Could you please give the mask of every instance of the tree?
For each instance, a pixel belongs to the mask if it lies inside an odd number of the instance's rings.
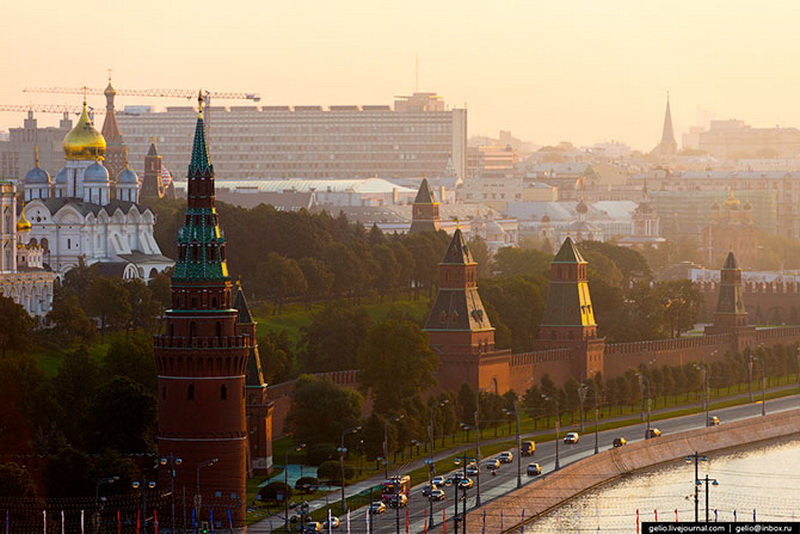
[[[90,409],[92,405],[94,392],[100,386],[101,376],[100,367],[94,358],[90,357],[86,348],[81,346],[78,350],[66,354],[64,361],[53,381],[57,400],[61,408],[59,420],[59,425],[67,438],[68,442],[82,449],[86,447],[87,443],[85,430],[92,416]]]
[[[290,341],[286,330],[282,330],[276,334],[274,333],[269,333],[258,339],[258,347],[265,379],[266,382],[272,384],[283,382],[289,380],[293,375],[297,363],[293,354]]]
[[[468,246],[473,258],[477,264],[477,278],[488,278],[492,273],[492,265],[491,256],[485,240],[479,236],[475,235],[468,242]]]
[[[258,275],[256,279],[256,286],[264,296],[269,295],[273,297],[274,301],[272,315],[281,315],[284,301],[288,297],[294,297],[305,294],[308,288],[303,272],[294,259],[284,257],[274,252],[270,252],[265,262],[261,263],[258,268]]]
[[[18,453],[28,450],[32,433],[40,428],[48,428],[58,410],[51,383],[40,369],[36,360],[26,355],[15,355],[0,359],[0,447],[8,452]]]
[[[375,409],[383,414],[394,412],[408,400],[418,396],[436,383],[434,374],[438,366],[438,358],[429,347],[427,334],[416,324],[406,321],[389,320],[375,325],[370,329],[358,353],[361,386],[372,389],[375,397]]]
[[[140,278],[122,281],[122,286],[127,293],[128,300],[131,308],[130,322],[129,324],[135,334],[138,328],[148,332],[155,331],[156,322],[163,310],[162,305],[159,301],[155,299],[152,290]]]
[[[537,250],[506,247],[497,251],[494,260],[494,271],[501,277],[509,277],[518,275],[522,276],[526,275],[541,276],[549,272],[550,264],[554,255]]]
[[[482,280],[479,290],[483,301],[498,314],[500,323],[509,329],[511,334],[511,349],[516,352],[522,352],[531,350],[538,333],[538,326],[541,322],[544,311],[544,303],[542,296],[546,286],[546,281],[542,277],[525,278],[518,276],[506,278],[495,278],[487,280]],[[505,348],[509,346],[497,344],[498,348]]]
[[[310,311],[312,302],[320,300],[324,298],[329,294],[333,281],[333,276],[327,268],[324,262],[316,258],[306,257],[299,260],[298,264],[303,274],[307,285],[306,298],[306,309]]]
[[[88,431],[91,437],[90,442],[96,452],[111,448],[124,453],[141,453],[150,452],[155,449],[155,438],[157,423],[157,407],[156,399],[142,385],[122,376],[116,376],[98,389],[91,409],[92,415],[92,424]]]
[[[87,344],[94,335],[95,327],[93,323],[87,316],[76,295],[69,295],[54,300],[51,311],[47,315],[48,322],[55,324],[55,336],[67,342],[71,342],[77,339]]]
[[[35,321],[21,305],[15,303],[11,298],[0,295],[0,353],[4,358],[9,351],[23,351],[29,348],[32,330],[35,325]]]
[[[102,370],[102,375],[106,381],[111,381],[117,376],[125,377],[142,386],[148,393],[155,394],[157,385],[157,369],[153,352],[152,341],[146,336],[140,335],[114,341],[108,349]]]
[[[94,496],[95,490],[95,481],[92,472],[92,461],[88,454],[72,447],[66,447],[53,456],[48,458],[43,469],[42,476],[46,494],[48,498],[78,497],[85,497]]]
[[[275,481],[264,486],[259,489],[258,494],[262,501],[275,502],[284,502],[292,497],[293,491],[291,487],[282,481]]]
[[[357,354],[366,337],[369,330],[373,323],[363,308],[346,308],[342,306],[331,306],[312,315],[312,324],[301,329],[301,355],[304,371],[312,373],[352,369],[357,367]]]
[[[325,379],[311,375],[301,375],[294,383],[291,405],[287,419],[287,425],[293,430],[296,442],[317,443],[323,442],[338,443],[343,430],[357,425],[362,413],[363,397],[357,391],[340,387]]]
[[[101,343],[104,343],[105,327],[109,326],[115,330],[123,328],[130,319],[132,309],[127,292],[122,286],[120,282],[104,277],[98,277],[91,282],[86,294],[86,308],[88,313],[93,316],[99,318],[101,325]]]
[[[22,468],[17,463],[4,463],[0,465],[0,498],[17,498],[28,499],[37,498],[36,487],[30,475],[27,470]]]
[[[462,383],[457,394],[457,405],[456,412],[459,422],[469,423],[473,420],[473,415],[477,409],[477,401],[475,392],[468,383]]]

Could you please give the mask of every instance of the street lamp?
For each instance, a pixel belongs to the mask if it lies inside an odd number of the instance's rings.
[[[699,477],[699,463],[708,461],[707,456],[702,456],[695,452],[694,454],[686,457],[684,461],[688,464],[694,463],[695,471],[694,503],[695,507],[695,522],[699,522],[699,497],[698,493]]]
[[[599,418],[598,399],[599,393],[597,388],[595,385],[581,384],[581,388],[579,388],[579,392],[584,388],[591,389],[594,394],[594,412],[595,416],[594,435],[595,438],[594,443],[594,454],[599,454],[599,438],[598,434]],[[584,397],[585,397],[586,393],[583,393]],[[583,399],[580,403],[583,404]],[[581,425],[581,432],[583,428]]]
[[[644,388],[645,382],[647,387],[646,392],[647,392],[646,403],[646,428],[645,439],[650,439],[650,426],[651,404],[651,394],[650,381],[648,377],[642,373],[637,373],[639,380],[640,389],[643,396],[644,393]]]
[[[284,473],[284,480],[285,484],[284,495],[285,519],[285,529],[288,533],[289,529],[289,503],[288,490],[289,486],[288,481],[288,458],[290,450],[288,447],[285,452]],[[295,453],[300,451],[307,446],[305,443],[301,443],[294,449]]]
[[[170,491],[171,513],[171,523],[172,533],[176,532],[175,519],[175,506],[174,483],[174,479],[176,475],[176,468],[182,464],[182,459],[174,456],[170,453],[168,456],[160,458],[159,465],[168,467],[168,474],[170,478]]]
[[[101,518],[101,510],[99,493],[101,485],[106,484],[112,484],[119,480],[120,476],[114,476],[102,478],[97,481],[96,488],[96,500],[95,498],[96,515],[95,532],[97,533],[99,530],[99,526]]]
[[[389,424],[397,422],[404,418],[404,414],[398,414],[386,420],[384,430],[384,437],[383,448],[384,456],[385,478],[388,479],[388,465],[389,461],[388,444],[388,430]]]
[[[463,455],[454,459],[454,465],[463,465],[463,474],[461,479],[454,480],[453,485],[455,489],[454,494],[454,504],[455,508],[454,521],[454,530],[457,534],[459,521],[466,521],[466,500],[467,486],[461,487],[461,480],[467,480],[467,475],[466,470],[469,463],[475,462],[477,463],[476,459],[466,457],[467,456],[465,451]],[[463,519],[458,516],[458,503],[459,499],[458,494],[458,489],[462,489],[462,510]]]
[[[760,365],[761,371],[762,400],[761,407],[761,415],[764,416],[766,415],[766,404],[765,391],[766,387],[765,364],[763,354],[758,356],[753,356],[753,359],[758,361]]]
[[[147,520],[146,509],[147,511],[146,496],[147,490],[153,490],[156,486],[156,482],[143,477],[142,479],[132,481],[132,488],[141,490],[142,502],[141,518],[142,524],[142,534],[146,534]]]
[[[515,399],[513,404],[514,408],[513,413],[516,420],[516,449],[515,453],[517,458],[517,488],[520,488],[522,484],[521,481],[521,431],[519,411],[519,404],[517,399]],[[502,411],[508,415],[512,415],[512,412],[506,409]]]
[[[709,478],[708,474],[706,474],[704,479],[700,479],[696,480],[695,484],[699,487],[704,481],[705,485],[705,510],[706,514],[705,522],[708,523],[709,521],[709,483],[714,486],[718,486],[718,480]]]
[[[345,435],[350,434],[354,434],[358,432],[363,428],[359,425],[342,431],[341,436],[341,447],[339,448],[341,473],[341,500],[342,512],[344,513],[347,508],[345,494],[345,480],[344,459],[347,449],[345,446]]]
[[[708,369],[707,365],[703,363],[697,363],[694,365],[695,369],[700,370],[702,374],[703,399],[703,403],[706,419],[705,425],[708,426],[709,416],[709,406],[710,402]]]
[[[431,406],[430,409],[430,421],[429,432],[430,448],[429,457],[426,463],[429,465],[429,485],[432,485],[432,479],[435,473],[434,453],[435,441],[435,432],[434,417],[436,409],[443,407],[449,403],[449,399],[445,399],[440,402]],[[430,529],[434,527],[435,523],[435,518],[433,512],[433,501],[429,498],[429,517],[428,528]]]
[[[555,404],[556,419],[555,420],[555,463],[554,470],[560,470],[559,451],[559,440],[560,424],[559,411],[558,400],[557,396],[551,397],[542,393],[541,398],[547,401],[553,401]]]
[[[196,467],[196,484],[195,507],[195,530],[198,531],[198,526],[200,522],[200,515],[202,503],[202,498],[200,490],[200,472],[201,468],[211,466],[218,462],[218,457],[198,463]]]

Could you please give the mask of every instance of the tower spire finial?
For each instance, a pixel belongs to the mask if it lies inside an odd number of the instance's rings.
[[[37,145],[36,144],[34,148],[35,156],[35,166],[38,167],[40,166],[39,153],[39,146]]]
[[[198,94],[198,103],[199,117],[201,117],[202,119],[203,114],[203,110],[204,98],[202,89],[199,89]]]

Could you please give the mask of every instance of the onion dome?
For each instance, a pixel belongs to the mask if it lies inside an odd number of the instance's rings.
[[[35,149],[35,167],[28,172],[25,177],[25,185],[42,184],[48,184],[52,181],[50,175],[43,169],[40,166],[38,151],[38,145]]]
[[[541,219],[541,223],[549,223],[551,222],[551,218],[545,213],[542,217]]]
[[[712,203],[711,208],[713,211],[717,211],[721,208],[715,199]]]
[[[107,169],[98,161],[86,168],[84,175],[83,183],[105,183],[109,181],[109,174]]]
[[[25,215],[24,205],[23,203],[22,207],[19,219],[18,219],[16,224],[17,228],[17,232],[27,232],[31,230],[32,226],[31,222],[27,219]]]
[[[111,83],[111,79],[109,78],[108,86],[105,88],[104,93],[105,96],[114,96],[118,93],[117,92],[113,87]]]
[[[138,175],[131,169],[128,163],[126,157],[126,167],[120,173],[117,180],[119,184],[134,184],[138,185],[139,181]]]
[[[576,213],[581,214],[586,214],[588,211],[588,207],[582,199],[576,206],[575,211],[576,209]]]
[[[732,190],[730,190],[729,195],[724,204],[724,207],[729,210],[738,210],[740,206],[741,202],[736,198]]]
[[[505,234],[504,230],[495,220],[490,220],[486,225],[486,231],[487,235],[496,236],[501,236]]]
[[[63,142],[63,149],[67,160],[89,160],[96,159],[104,155],[106,148],[106,141],[100,132],[95,129],[91,120],[88,114],[86,102],[84,101],[83,106],[83,110],[74,128],[68,133]]]

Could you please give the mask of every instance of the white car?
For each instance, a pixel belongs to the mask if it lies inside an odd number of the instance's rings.
[[[564,443],[567,444],[577,444],[579,440],[579,434],[576,432],[570,432],[565,435],[564,439]]]
[[[499,461],[502,463],[511,463],[513,460],[513,453],[509,451],[505,451],[507,452],[502,452],[498,457]]]

